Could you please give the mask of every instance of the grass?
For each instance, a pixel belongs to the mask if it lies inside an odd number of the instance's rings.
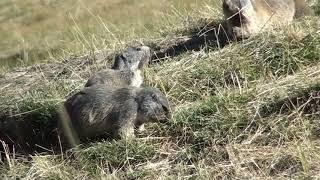
[[[9,0],[4,0],[1,4],[0,12],[2,12],[0,18],[0,37],[2,40],[0,44],[0,58],[1,66],[10,67],[25,65],[29,65],[35,62],[44,61],[54,61],[55,59],[74,54],[84,54],[90,51],[94,51],[102,49],[109,49],[113,50],[133,39],[137,39],[145,37],[160,37],[163,32],[163,27],[182,20],[190,11],[213,1],[200,2],[196,0],[190,0],[184,1],[180,0],[155,2],[145,0],[141,1],[111,0],[107,3],[100,0],[88,1],[90,0],[70,0],[66,2],[52,1],[45,1],[37,2],[30,0],[19,0],[15,1]]]
[[[1,87],[0,92],[0,115],[2,130],[14,128],[19,142],[28,142],[31,146],[38,143],[49,150],[33,146],[40,152],[26,156],[16,153],[8,153],[7,162],[0,165],[0,173],[3,178],[56,179],[150,179],[158,178],[173,179],[249,179],[308,179],[319,178],[320,156],[319,125],[320,57],[320,35],[318,31],[318,17],[305,17],[288,26],[280,28],[273,32],[267,32],[241,42],[230,44],[221,49],[202,50],[198,52],[187,52],[146,68],[144,72],[146,85],[157,87],[166,93],[174,110],[172,120],[166,124],[149,124],[146,131],[133,140],[103,141],[83,144],[64,153],[51,152],[51,142],[57,141],[57,135],[52,124],[58,119],[57,110],[67,95],[81,88],[87,77],[98,69],[105,67],[109,63],[89,58],[91,63],[84,63],[83,58],[77,56],[73,58],[64,57],[65,61],[59,61],[52,64],[43,64],[19,68],[2,75],[6,78],[0,78]],[[196,8],[186,23],[177,23],[185,11],[176,9],[174,14],[161,25],[166,28],[161,33],[127,36],[129,43],[131,36],[149,38],[154,42],[167,41],[167,37],[178,37],[195,31],[201,18],[220,19],[219,12],[205,5],[209,0],[198,6],[207,9],[198,13]],[[134,8],[136,1],[123,1],[125,8],[128,2]],[[79,37],[76,41],[86,47],[86,43]],[[179,25],[167,27],[172,21]],[[83,51],[92,50],[84,47]],[[18,122],[12,124],[4,122]]]

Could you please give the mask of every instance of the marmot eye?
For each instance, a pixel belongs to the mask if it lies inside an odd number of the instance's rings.
[[[137,51],[141,51],[141,48],[139,47],[136,48]]]
[[[156,94],[152,94],[151,98],[152,97],[156,102],[158,99],[158,98]]]

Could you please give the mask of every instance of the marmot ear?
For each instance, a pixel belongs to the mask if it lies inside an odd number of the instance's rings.
[[[127,60],[126,59],[123,54],[119,54],[121,55],[117,55],[119,56],[117,57],[123,61]]]
[[[116,55],[114,63],[112,67],[112,69],[123,69],[126,63],[126,58],[122,55],[124,54],[120,54]]]
[[[225,10],[229,10],[229,6],[226,2],[225,0],[223,3],[223,9]]]

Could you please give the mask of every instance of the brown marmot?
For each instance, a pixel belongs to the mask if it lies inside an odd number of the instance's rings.
[[[71,123],[70,123],[80,139],[99,137],[110,137],[114,138],[135,137],[134,132],[139,129],[140,126],[147,122],[165,122],[170,119],[171,113],[168,101],[165,95],[159,90],[152,88],[139,88],[133,87],[111,88],[103,84],[97,84],[97,85],[86,87],[81,91],[69,98],[64,105],[68,115],[69,115]]]
[[[278,25],[282,25],[289,24],[293,20],[295,16],[300,16],[303,12],[306,6],[305,0],[223,0],[223,10],[225,17],[227,21],[227,28],[229,35],[233,35],[237,38],[247,38],[260,32],[260,31],[272,29]]]
[[[140,87],[143,81],[143,77],[141,75],[141,71],[145,64],[149,62],[151,56],[151,52],[149,47],[145,46],[141,46],[139,47],[130,47],[126,49],[121,53],[116,56],[114,64],[111,69],[102,70],[98,72],[89,78],[85,85],[87,87],[97,84],[104,84],[112,86],[127,86],[127,85],[136,87]]]

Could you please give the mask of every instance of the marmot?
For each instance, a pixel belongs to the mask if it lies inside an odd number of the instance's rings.
[[[165,95],[159,90],[152,88],[137,88],[135,87],[111,88],[102,84],[98,84],[94,86],[86,87],[81,91],[66,100],[64,105],[71,122],[73,128],[80,139],[99,137],[109,137],[114,138],[135,137],[134,132],[139,129],[140,126],[147,122],[165,122],[170,119],[171,113],[168,101]]]
[[[233,35],[237,38],[247,38],[258,33],[263,30],[271,29],[278,25],[283,25],[288,24],[292,21],[295,16],[301,15],[306,5],[305,0],[223,0],[223,10],[225,17],[227,20],[227,29],[229,34]]]
[[[148,63],[151,57],[151,52],[149,47],[145,46],[141,46],[137,48],[131,47],[127,48],[125,51],[116,56],[114,64],[111,69],[106,69],[98,72],[89,78],[85,85],[87,87],[97,84],[105,84],[115,86],[121,86],[128,85],[138,87],[140,87],[143,81],[141,74],[141,70],[147,62]]]

